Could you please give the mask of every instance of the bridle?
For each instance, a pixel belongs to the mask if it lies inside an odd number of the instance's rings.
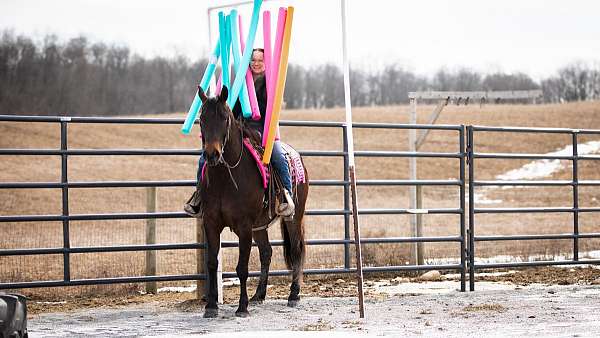
[[[227,162],[224,157],[224,154],[226,150],[226,146],[228,141],[230,137],[230,132],[232,120],[232,115],[228,113],[227,120],[227,130],[224,139],[222,143],[222,150],[219,156],[217,163],[213,165],[207,163],[209,167],[214,167],[222,164],[228,171],[230,177],[237,191],[238,190],[238,186],[230,170],[236,168],[240,164],[243,152],[243,131],[240,127],[240,147],[239,156],[236,163],[232,165]]]

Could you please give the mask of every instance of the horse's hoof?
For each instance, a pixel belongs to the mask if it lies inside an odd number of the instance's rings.
[[[210,308],[211,309],[205,309],[205,311],[203,317],[206,318],[216,318],[218,315],[218,309],[214,309]]]
[[[260,297],[259,297],[255,295],[256,296],[254,296],[250,299],[250,303],[258,304],[262,304],[264,302],[264,298]]]
[[[243,311],[238,310],[235,314],[236,316],[241,318],[245,318],[249,316],[249,312],[247,311]]]
[[[287,306],[290,307],[296,307],[298,304],[299,300],[288,300]]]

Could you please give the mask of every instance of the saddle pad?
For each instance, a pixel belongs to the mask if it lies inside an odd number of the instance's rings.
[[[300,183],[306,183],[305,171],[301,159],[300,154],[293,148],[289,145],[285,143],[281,142],[281,145],[285,156],[288,162],[288,167],[289,167],[293,185],[296,185]]]
[[[306,183],[306,179],[303,165],[299,153],[292,147],[285,143],[281,142],[282,148],[290,170],[292,184],[295,185],[302,183]],[[261,151],[264,149],[257,150],[253,144],[248,138],[244,138],[244,144],[246,148],[252,156],[256,164],[261,176],[264,188],[267,189],[270,176],[268,168],[262,161],[262,155]],[[202,171],[202,178],[204,178],[206,167],[206,163]]]
[[[257,150],[254,147],[248,138],[244,138],[244,144],[249,152],[250,152],[254,159],[261,176],[263,183],[263,187],[266,189],[268,185],[269,173],[268,169],[262,161],[262,154],[259,154]]]

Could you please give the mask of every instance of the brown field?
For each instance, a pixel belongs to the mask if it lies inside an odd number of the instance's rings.
[[[498,126],[555,127],[600,129],[600,101],[559,105],[491,105],[447,106],[437,123]],[[68,159],[69,181],[151,180],[194,179],[197,159],[190,156],[73,156]],[[69,149],[129,148],[199,148],[197,136],[181,136],[178,125],[164,126],[71,124],[68,131]],[[539,214],[476,215],[477,235],[508,234],[551,234],[573,232],[572,214]],[[145,212],[145,188],[110,188],[106,189],[70,189],[70,214]],[[145,220],[71,222],[70,235],[72,247],[135,244],[145,243]],[[72,279],[144,275],[144,252],[71,254]],[[549,153],[571,144],[569,136],[549,134],[479,133],[475,137],[476,152]],[[61,194],[59,189],[1,189],[0,194],[0,215],[45,215],[61,213]],[[0,162],[0,182],[60,182],[60,158],[56,156],[3,156]],[[62,246],[62,222],[37,223],[0,223],[0,248],[46,248]],[[503,200],[490,207],[513,207],[572,206],[573,200],[571,187],[491,189],[485,191],[487,199]],[[48,256],[17,256],[0,258],[0,278],[1,282],[62,279],[62,255]],[[0,148],[56,148],[60,147],[58,124],[0,122]],[[495,242],[477,243],[477,257],[509,255],[526,258],[532,255],[546,255],[551,258],[562,254],[571,255],[572,241],[564,240]],[[282,127],[282,138],[300,150],[339,150],[342,146],[342,131],[334,128],[300,128]],[[356,129],[354,133],[356,150],[407,150],[408,131]],[[357,175],[359,179],[408,179],[408,160],[401,159],[357,158]],[[358,198],[360,208],[408,208],[408,187],[359,187]],[[406,236],[410,234],[408,216],[361,216],[362,237]],[[364,246],[365,265],[400,265],[408,263],[410,244],[370,244]],[[195,241],[195,221],[191,219],[157,220],[158,243],[189,243]],[[158,274],[195,273],[195,250],[181,251],[158,251]],[[408,123],[408,106],[353,108],[355,122]],[[307,238],[344,238],[344,225],[342,216],[309,216],[305,218]],[[459,160],[418,159],[418,175],[420,179],[457,179],[459,174]],[[307,268],[344,266],[343,249],[338,246],[309,246],[307,252]],[[311,187],[307,209],[343,209],[343,190],[339,187]],[[313,158],[305,158],[311,179],[343,179],[342,158]],[[457,187],[423,187],[424,208],[459,207],[459,191]],[[459,217],[455,215],[423,215],[425,236],[456,235],[459,231]],[[478,180],[489,179],[530,162],[526,160],[478,160],[476,167]],[[428,152],[458,152],[458,132],[432,131],[421,150]],[[158,188],[158,211],[179,211],[193,188]],[[344,109],[284,111],[282,118],[288,120],[340,121],[344,119]],[[459,251],[458,244],[425,244],[426,260],[442,258],[458,261]],[[600,207],[600,187],[581,187],[579,201],[581,207]],[[579,179],[600,179],[600,161],[579,161]],[[580,216],[580,232],[600,232],[598,216],[583,212]],[[237,249],[224,249],[224,270],[233,272],[237,259]],[[600,240],[580,240],[580,251],[600,250]],[[419,105],[418,123],[426,123],[433,106]],[[565,167],[550,179],[571,179],[572,165],[564,162]],[[272,269],[284,268],[280,249],[275,247]],[[251,270],[258,268],[258,254],[252,254]],[[100,292],[108,287],[79,288],[87,292]],[[280,239],[279,229],[270,229],[271,239]],[[223,240],[235,240],[235,234],[223,233]],[[600,139],[582,135],[580,143]],[[183,117],[183,114],[173,114],[168,117]]]

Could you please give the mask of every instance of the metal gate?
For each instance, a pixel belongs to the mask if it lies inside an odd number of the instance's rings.
[[[0,182],[0,189],[60,189],[62,198],[62,213],[55,215],[0,215],[0,223],[39,222],[62,221],[62,246],[51,248],[28,248],[0,249],[0,257],[31,255],[63,255],[63,280],[44,280],[8,282],[0,282],[0,289],[58,286],[65,286],[207,279],[205,274],[197,274],[78,279],[72,279],[70,258],[72,254],[166,250],[205,249],[205,243],[181,243],[163,244],[73,247],[70,240],[70,221],[176,218],[185,218],[189,216],[182,212],[112,213],[94,214],[72,214],[69,210],[69,189],[141,187],[175,187],[194,186],[195,182],[190,180],[170,181],[96,181],[72,182],[67,175],[69,158],[79,156],[134,156],[155,155],[162,156],[187,155],[197,157],[202,153],[199,149],[70,149],[68,143],[68,125],[73,124],[141,124],[178,125],[183,123],[183,119],[62,117],[6,116],[0,116],[0,122],[13,122],[26,123],[30,122],[60,124],[60,149],[0,149],[0,157],[9,155],[24,156],[50,155],[61,157],[61,182]],[[459,161],[459,169],[455,179],[441,180],[359,180],[356,185],[363,186],[454,186],[459,188],[459,197],[454,208],[424,209],[417,210],[402,208],[362,209],[358,210],[359,215],[381,215],[450,214],[459,215],[458,233],[450,236],[365,238],[360,243],[404,243],[449,242],[458,243],[460,248],[456,254],[457,264],[422,265],[372,266],[363,268],[364,272],[382,272],[416,270],[455,270],[461,273],[461,291],[465,291],[467,264],[467,242],[465,234],[465,173],[464,126],[367,123],[353,123],[353,129],[377,129],[405,130],[418,129],[443,130],[456,133],[457,152],[449,153],[394,151],[355,151],[355,157],[395,157],[444,158]],[[346,143],[347,124],[336,122],[320,122],[282,121],[281,126],[330,128],[342,130],[343,149],[335,151],[299,151],[303,156],[338,157],[344,161],[344,180],[310,180],[312,186],[343,186],[344,208],[340,210],[320,209],[306,211],[306,215],[327,215],[344,216],[344,237],[336,239],[312,239],[307,241],[307,245],[341,245],[344,249],[344,266],[339,268],[309,269],[304,272],[310,274],[352,273],[357,270],[350,265],[350,245],[355,242],[350,237],[350,204],[348,168],[348,147]],[[223,241],[222,247],[237,247],[236,241]],[[272,271],[270,275],[286,275],[287,271]],[[224,277],[236,276],[235,272],[225,272]],[[273,241],[272,245],[282,245],[281,241]],[[251,272],[250,276],[257,276],[259,272]]]
[[[600,186],[600,180],[580,180],[578,162],[585,160],[600,160],[600,155],[578,155],[578,135],[600,135],[600,130],[589,130],[546,128],[520,128],[498,127],[467,126],[467,146],[469,178],[469,227],[468,231],[469,239],[469,287],[472,292],[475,287],[475,272],[480,269],[493,268],[521,267],[584,264],[599,264],[600,260],[589,259],[581,260],[579,256],[579,240],[586,238],[600,238],[600,233],[582,233],[579,229],[579,213],[587,213],[600,212],[600,208],[579,207],[579,186]],[[557,187],[564,186],[572,186],[572,205],[563,207],[507,208],[481,208],[475,206],[475,188],[489,186],[521,186],[532,187],[553,186]],[[535,240],[551,240],[554,239],[572,239],[572,259],[545,261],[515,262],[501,263],[476,263],[477,254],[475,245],[480,242],[498,241]],[[521,214],[526,213],[569,213],[573,215],[573,222],[572,231],[568,233],[556,234],[507,235],[489,235],[483,236],[475,234],[478,224],[476,214],[498,214],[502,213]],[[525,180],[512,181],[502,180],[476,180],[477,168],[476,164],[478,159],[526,159],[567,160],[572,162],[572,180],[545,180],[541,181]],[[492,133],[501,135],[511,133],[543,134],[545,133],[569,135],[572,141],[572,155],[484,153],[475,151],[477,145],[476,136],[482,133]]]

